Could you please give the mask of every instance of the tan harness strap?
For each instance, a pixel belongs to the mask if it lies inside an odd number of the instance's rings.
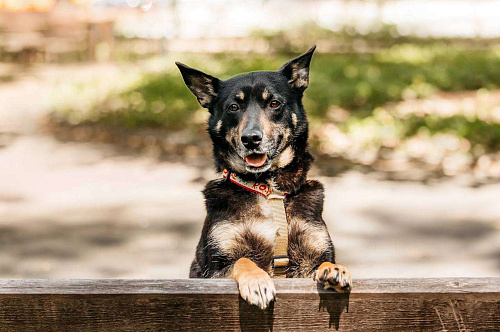
[[[273,220],[278,227],[274,252],[273,263],[273,277],[278,278],[286,278],[286,269],[289,264],[288,251],[288,226],[284,203],[284,195],[273,193],[268,196],[268,202],[272,209]]]
[[[269,184],[262,182],[257,182],[247,181],[241,178],[234,173],[229,172],[227,169],[223,169],[222,177],[250,191],[260,195],[267,199],[268,204],[272,207],[272,215],[274,223],[279,227],[276,236],[276,240],[274,254],[272,259],[273,273],[273,277],[278,278],[286,278],[286,271],[289,264],[288,249],[288,224],[285,210],[284,201],[286,193],[284,193],[272,188]]]

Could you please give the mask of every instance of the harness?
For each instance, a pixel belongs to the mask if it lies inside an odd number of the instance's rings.
[[[229,181],[251,192],[261,195],[266,199],[272,210],[272,217],[274,222],[278,227],[275,244],[274,253],[272,260],[273,277],[278,278],[286,278],[286,271],[289,264],[288,247],[288,226],[284,203],[284,199],[288,193],[282,192],[271,186],[263,182],[246,181],[234,173],[229,172],[227,169],[224,169],[222,175],[223,179],[229,179]]]

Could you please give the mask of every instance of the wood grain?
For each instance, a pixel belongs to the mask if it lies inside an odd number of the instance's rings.
[[[298,331],[302,330],[315,331],[331,330],[358,331],[500,331],[500,278],[461,278],[457,279],[371,279],[355,280],[353,292],[347,295],[325,290],[309,279],[275,279],[279,299],[272,307],[264,311],[247,304],[239,298],[236,283],[232,280],[208,280],[204,279],[170,280],[0,280],[0,331],[191,331],[195,330],[212,331]]]

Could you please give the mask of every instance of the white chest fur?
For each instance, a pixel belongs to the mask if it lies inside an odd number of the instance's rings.
[[[264,197],[258,196],[258,203],[261,210],[260,216],[249,216],[249,220],[224,221],[219,223],[213,227],[209,235],[210,241],[217,245],[223,253],[230,255],[234,247],[237,246],[240,241],[243,241],[243,236],[246,234],[251,234],[260,238],[269,243],[274,244],[278,227],[273,221],[271,208]]]

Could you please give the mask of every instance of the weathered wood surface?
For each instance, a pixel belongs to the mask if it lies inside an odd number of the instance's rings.
[[[322,289],[309,279],[275,279],[278,300],[272,307],[264,311],[247,304],[239,298],[236,283],[231,280],[15,280],[0,280],[0,331],[202,331],[252,331],[256,330],[291,331],[303,330],[312,331],[334,330],[349,331],[500,331],[500,278],[461,278],[457,279],[369,279],[355,280],[353,292],[349,296]]]

